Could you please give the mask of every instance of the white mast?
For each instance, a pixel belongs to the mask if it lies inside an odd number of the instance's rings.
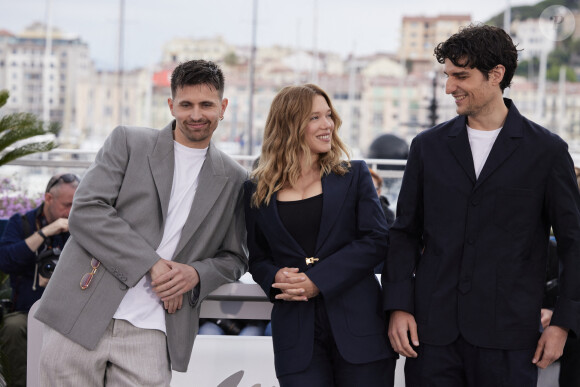
[[[319,56],[317,39],[318,31],[318,1],[314,0],[313,3],[313,53],[312,70],[311,79],[314,84],[318,84],[318,68]]]
[[[45,41],[44,63],[43,72],[43,119],[45,127],[46,128],[50,120],[50,85],[49,87],[51,68],[52,44],[52,0],[47,0],[46,4]]]
[[[510,0],[506,0],[506,10],[504,11],[503,26],[504,31],[509,35],[511,35],[511,9]],[[505,88],[503,94],[505,98],[509,97],[509,88]]]
[[[252,32],[252,38],[250,58],[249,69],[249,87],[248,110],[248,155],[253,155],[253,104],[255,84],[255,69],[256,47],[257,21],[258,0],[253,0]]]
[[[117,71],[118,109],[118,124],[124,124],[123,104],[124,106],[124,78],[123,74],[124,60],[124,8],[125,2],[124,0],[120,0],[118,34],[118,43],[117,66]]]

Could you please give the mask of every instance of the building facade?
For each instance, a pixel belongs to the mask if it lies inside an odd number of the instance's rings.
[[[10,98],[0,114],[7,114],[17,112],[31,112],[41,118],[45,117],[44,112],[47,108],[49,120],[62,123],[61,137],[66,139],[74,136],[77,129],[75,122],[77,118],[77,85],[81,82],[88,80],[93,71],[92,63],[90,59],[88,45],[78,37],[68,35],[55,28],[52,32],[52,50],[47,60],[45,56],[46,38],[46,27],[40,23],[34,23],[19,35],[14,35],[7,32],[0,33],[0,89],[7,89],[10,93]],[[48,71],[43,71],[48,65]]]

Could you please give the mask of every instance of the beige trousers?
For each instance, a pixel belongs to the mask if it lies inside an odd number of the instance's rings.
[[[165,334],[157,330],[143,329],[135,327],[127,321],[112,319],[105,333],[94,350],[88,350],[65,337],[48,326],[44,326],[42,351],[40,361],[40,376],[41,386],[53,387],[78,386],[88,387],[115,386],[169,386],[171,379],[171,371],[169,361]]]

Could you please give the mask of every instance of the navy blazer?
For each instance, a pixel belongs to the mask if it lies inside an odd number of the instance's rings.
[[[326,307],[334,339],[341,355],[350,363],[366,363],[395,356],[388,343],[379,282],[373,272],[373,268],[385,258],[387,243],[387,225],[366,164],[362,161],[352,161],[350,171],[343,176],[331,174],[322,177],[323,205],[320,229],[317,240],[315,257],[320,260],[308,267],[305,261],[306,255],[302,248],[285,228],[278,215],[275,193],[272,197],[269,205],[256,208],[250,207],[250,200],[256,186],[250,180],[245,183],[246,224],[248,233],[249,271],[274,304],[271,316],[276,372],[278,376],[304,370],[310,362],[313,350],[315,309],[313,302],[280,301],[274,298],[276,293],[271,286],[278,270],[283,267],[297,267],[309,277],[319,289]]]
[[[397,218],[391,229],[388,256],[382,278],[385,297],[385,310],[405,310],[415,315],[420,342],[435,345],[445,345],[454,341],[460,334],[470,343],[482,347],[512,350],[536,347],[539,336],[540,312],[544,290],[550,226],[558,240],[558,254],[564,269],[561,279],[563,285],[552,319],[552,324],[580,332],[580,197],[572,162],[565,142],[553,133],[521,116],[511,100],[504,99],[509,110],[505,123],[494,144],[478,179],[476,179],[466,126],[466,116],[459,116],[418,135],[412,143],[397,206]]]

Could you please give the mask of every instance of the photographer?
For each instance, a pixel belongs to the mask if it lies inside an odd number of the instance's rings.
[[[68,227],[68,218],[74,195],[79,182],[78,176],[68,173],[53,176],[48,182],[43,202],[39,207],[28,212],[24,215],[16,214],[10,218],[0,241],[0,270],[9,275],[12,292],[12,310],[6,310],[0,330],[0,348],[5,358],[9,360],[8,369],[2,372],[13,381],[9,385],[26,386],[26,357],[27,317],[31,306],[40,298],[56,264],[61,250],[69,236]]]

